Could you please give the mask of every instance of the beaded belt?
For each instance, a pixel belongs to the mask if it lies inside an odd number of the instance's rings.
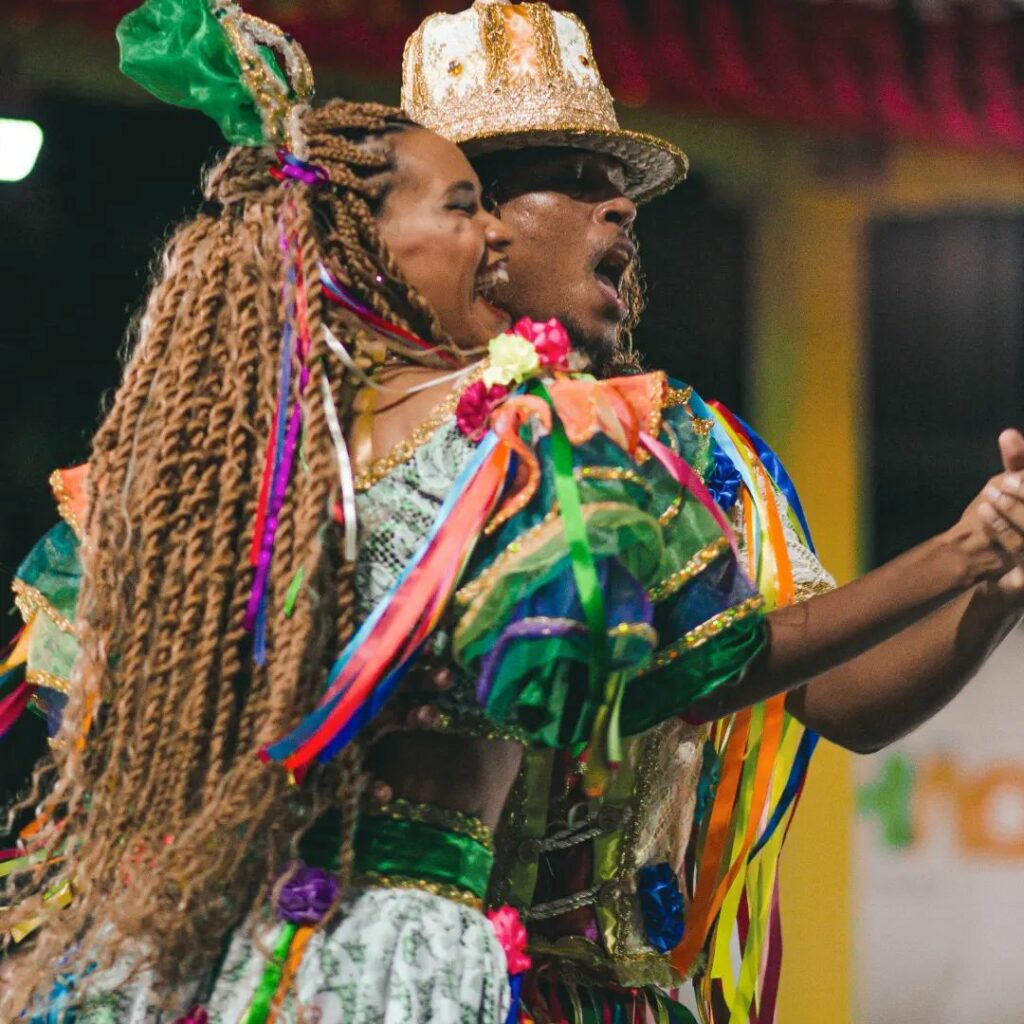
[[[493,838],[488,827],[478,818],[430,805],[395,799],[387,804],[372,803],[362,812],[356,829],[354,855],[357,881],[365,885],[389,888],[415,888],[481,909],[494,860]]]

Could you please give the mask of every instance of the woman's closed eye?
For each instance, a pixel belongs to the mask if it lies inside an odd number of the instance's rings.
[[[449,187],[445,194],[445,209],[464,214],[471,218],[476,216],[480,209],[480,204],[478,192],[474,183],[467,181],[461,181]]]
[[[479,204],[475,200],[471,201],[459,201],[446,204],[445,208],[451,210],[463,213],[469,217],[475,217],[480,209]]]

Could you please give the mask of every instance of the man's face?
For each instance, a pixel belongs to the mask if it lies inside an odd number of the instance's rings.
[[[629,312],[622,294],[623,279],[637,252],[628,231],[636,216],[636,206],[625,194],[626,180],[622,165],[612,157],[571,149],[535,149],[487,155],[474,161],[484,188],[499,204],[501,221],[513,238],[508,264],[509,282],[495,294],[495,300],[516,319],[525,315],[542,321],[555,316],[568,328],[576,343],[599,367],[607,362],[617,348],[621,327]]]

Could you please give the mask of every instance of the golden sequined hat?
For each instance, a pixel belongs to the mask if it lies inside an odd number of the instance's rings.
[[[411,118],[461,146],[470,157],[497,151],[542,146],[567,146],[611,155],[621,160],[627,171],[627,193],[637,202],[646,201],[674,186],[686,176],[688,164],[685,154],[669,142],[644,133],[623,130],[619,125],[611,95],[601,78],[585,26],[575,14],[554,11],[545,3],[521,3],[508,0],[478,0],[465,12],[429,15],[406,43],[403,65],[402,105]]]

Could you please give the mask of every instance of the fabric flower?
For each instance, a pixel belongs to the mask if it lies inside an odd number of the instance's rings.
[[[209,1016],[206,1010],[199,1005],[195,1005],[190,1009],[186,1015],[177,1019],[173,1024],[208,1024],[209,1020]]]
[[[541,365],[539,356],[534,346],[530,341],[518,334],[502,333],[489,342],[490,366],[484,371],[483,382],[487,387],[519,383],[537,374]]]
[[[480,441],[486,432],[493,411],[509,393],[509,388],[500,384],[488,386],[480,379],[462,392],[455,412],[457,426],[461,433],[473,441]]]
[[[681,943],[684,933],[684,904],[677,877],[670,864],[661,863],[640,868],[637,878],[637,892],[647,940],[650,945],[662,953],[667,953]]]
[[[713,462],[705,480],[705,485],[718,505],[726,512],[730,511],[737,501],[742,482],[739,471],[722,448],[716,442],[712,447]]]
[[[513,326],[513,333],[531,342],[538,355],[541,366],[563,370],[569,370],[568,361],[572,348],[568,332],[556,318],[552,318],[545,322],[534,321],[528,318],[522,318]]]
[[[508,974],[513,976],[523,973],[531,967],[532,961],[526,951],[528,935],[519,913],[515,908],[506,905],[486,913],[505,954]]]
[[[288,877],[277,897],[276,913],[280,920],[300,925],[315,925],[324,917],[338,894],[340,883],[334,875],[327,871],[298,862],[286,869]]]

